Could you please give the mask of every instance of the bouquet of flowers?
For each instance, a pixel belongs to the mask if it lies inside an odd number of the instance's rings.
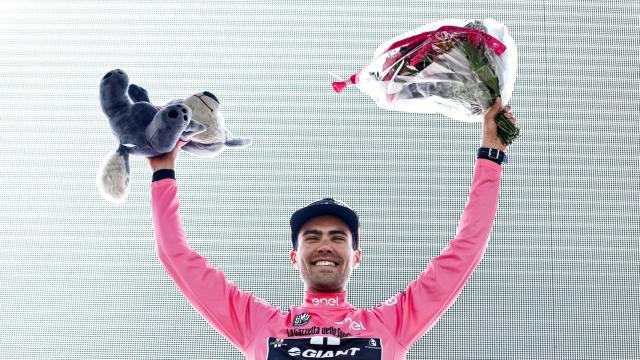
[[[517,52],[516,47],[505,26],[491,19],[480,20],[447,20],[431,23],[383,43],[374,54],[374,61],[348,79],[332,83],[334,91],[340,92],[349,85],[355,85],[364,93],[370,96],[380,107],[391,110],[425,113],[439,113],[460,121],[481,121],[484,113],[494,104],[497,97],[501,97],[503,104],[508,103],[514,88],[517,65]],[[506,146],[519,136],[519,130],[501,111],[496,117],[498,135]]]

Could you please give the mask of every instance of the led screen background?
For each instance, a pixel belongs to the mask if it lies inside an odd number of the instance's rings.
[[[465,202],[480,134],[479,124],[460,123],[441,116],[387,112],[352,87],[337,95],[331,92],[329,72],[347,76],[369,61],[377,45],[395,35],[442,18],[493,18],[507,25],[519,48],[518,79],[511,103],[522,127],[522,137],[511,147],[509,163],[504,166],[501,203],[487,254],[456,303],[409,352],[408,359],[640,359],[639,241],[640,231],[639,26],[639,4],[634,1],[293,1],[0,1],[0,305],[0,359],[34,358],[239,359],[243,357],[195,313],[172,283],[155,256],[149,206],[150,169],[142,158],[132,158],[131,194],[119,208],[99,198],[94,176],[102,159],[116,147],[97,98],[99,79],[112,68],[125,69],[132,81],[145,87],[156,104],[208,89],[220,98],[230,131],[253,139],[253,146],[208,160],[181,154],[177,170],[184,223],[193,246],[241,287],[282,308],[302,302],[302,284],[288,260],[289,243],[288,218],[293,210],[319,197],[334,196],[352,205],[361,214],[364,260],[351,281],[349,301],[357,307],[373,307],[405,287],[449,241]]]

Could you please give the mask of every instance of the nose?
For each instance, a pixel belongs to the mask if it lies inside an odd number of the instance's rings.
[[[211,98],[217,102],[218,104],[220,103],[217,97],[211,93],[207,91],[206,91],[202,94],[204,95]]]
[[[321,240],[319,245],[316,251],[320,253],[331,253],[333,252],[332,243],[328,237],[323,237]]]

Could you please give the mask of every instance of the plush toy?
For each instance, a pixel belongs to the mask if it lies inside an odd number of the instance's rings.
[[[182,149],[198,157],[213,157],[218,155],[227,148],[234,148],[238,149],[243,148],[251,144],[251,139],[247,138],[237,138],[230,133],[225,127],[225,120],[220,110],[220,103],[217,97],[208,91],[206,91],[191,96],[183,100],[173,100],[168,104],[182,104],[188,106],[192,112],[192,119],[205,126],[205,131],[194,134],[189,142],[182,147]]]
[[[118,143],[116,151],[104,159],[97,176],[98,187],[103,197],[117,204],[124,202],[129,191],[130,173],[129,154],[147,157],[159,156],[172,150],[179,139],[188,143],[183,146],[184,150],[201,157],[212,157],[218,155],[227,147],[241,148],[250,145],[250,139],[234,138],[224,127],[224,119],[219,109],[219,103],[216,97],[208,92],[199,93],[184,100],[175,100],[162,107],[152,105],[146,90],[134,84],[130,84],[127,74],[119,69],[108,72],[102,79],[100,85],[100,100],[103,111],[108,118],[111,129]]]

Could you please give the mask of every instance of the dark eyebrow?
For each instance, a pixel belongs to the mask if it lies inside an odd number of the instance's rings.
[[[308,229],[310,230],[305,230],[302,234],[303,236],[308,235],[321,235],[322,233],[321,231],[314,229]],[[327,233],[330,235],[337,235],[335,234],[343,235],[347,235],[345,231],[341,230],[332,230]]]

